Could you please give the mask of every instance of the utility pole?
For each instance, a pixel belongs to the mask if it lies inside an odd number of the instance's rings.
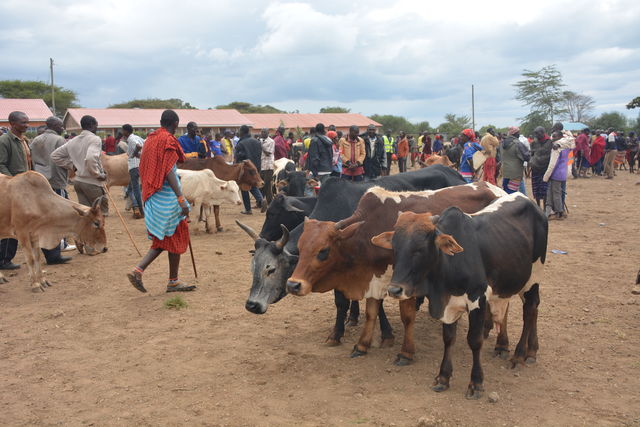
[[[56,114],[55,98],[54,83],[54,74],[53,70],[54,62],[52,58],[50,58],[50,64],[51,84],[51,90],[52,106],[52,110],[54,117]]]
[[[471,92],[472,110],[472,129],[475,133],[475,110],[474,91],[474,85],[472,84]]]

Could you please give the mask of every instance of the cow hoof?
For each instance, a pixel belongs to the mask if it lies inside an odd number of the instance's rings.
[[[465,394],[465,398],[471,400],[477,400],[481,398],[483,393],[482,394],[483,388],[481,384],[470,384]]]
[[[52,283],[47,280],[43,280],[42,283],[41,282],[43,288],[50,287],[52,286]]]
[[[8,283],[8,280],[6,278],[2,277],[0,277],[0,284]]]
[[[216,227],[217,232],[223,232],[224,230],[225,229],[221,226],[217,226],[219,227]]]
[[[393,336],[391,337],[383,338],[380,344],[380,348],[388,348],[393,347],[394,343],[394,338]]]
[[[328,347],[335,347],[341,345],[341,344],[340,340],[337,340],[332,338],[328,338],[325,342]]]
[[[33,286],[32,285],[31,291],[35,293],[45,292],[45,288],[40,284],[37,284]]]
[[[514,356],[510,360],[511,365],[511,369],[515,369],[525,365],[525,362],[523,358]]]
[[[443,392],[449,389],[449,384],[444,382],[440,382],[442,381],[438,379],[437,378],[433,386],[431,387],[432,391],[439,392]]]
[[[527,365],[531,365],[535,364],[537,360],[536,357],[530,356],[525,359],[525,364]]]
[[[354,358],[364,356],[367,354],[367,351],[363,351],[358,349],[357,346],[354,346],[353,350],[350,356],[352,358]]]
[[[401,354],[398,354],[396,359],[393,364],[396,366],[407,366],[413,363],[413,359],[405,356]]]
[[[508,349],[500,348],[496,348],[494,351],[494,357],[498,357],[503,360],[507,360],[509,356],[510,352]]]
[[[348,319],[348,320],[345,324],[345,326],[352,327],[354,327],[358,325],[358,320],[356,319]]]

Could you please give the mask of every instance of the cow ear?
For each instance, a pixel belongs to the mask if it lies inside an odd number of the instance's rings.
[[[452,256],[457,253],[463,252],[463,248],[461,247],[451,235],[441,233],[435,237],[435,243],[436,245],[444,254]]]
[[[440,215],[434,215],[430,217],[431,222],[436,226],[440,218]]]
[[[376,246],[386,249],[393,249],[392,244],[392,239],[395,231],[387,231],[389,232],[384,232],[376,236],[371,239],[371,243]]]
[[[86,208],[85,206],[73,204],[72,206],[75,210],[80,216],[87,216],[91,210]]]
[[[340,239],[347,239],[353,236],[353,235],[360,227],[364,222],[365,221],[360,221],[352,224],[338,231],[338,235]]]

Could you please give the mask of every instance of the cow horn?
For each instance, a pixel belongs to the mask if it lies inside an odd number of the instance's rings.
[[[284,209],[290,212],[304,212],[303,210],[296,207],[292,205],[289,199],[285,198],[284,201]]]
[[[276,243],[276,247],[281,250],[282,250],[288,241],[289,239],[289,231],[286,226],[285,226],[281,224],[282,233],[283,233],[281,237]]]
[[[236,224],[250,236],[254,241],[258,240],[259,237],[255,231],[250,227],[244,224],[237,220],[235,220]]]

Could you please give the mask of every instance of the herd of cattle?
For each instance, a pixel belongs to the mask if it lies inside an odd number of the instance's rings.
[[[479,353],[483,342],[494,326],[498,335],[494,352],[504,358],[508,356],[507,316],[510,297],[519,293],[523,302],[523,329],[511,361],[513,365],[535,362],[538,347],[537,324],[540,273],[545,260],[548,228],[547,219],[536,205],[519,193],[509,195],[488,183],[467,184],[455,170],[441,164],[360,183],[331,178],[324,182],[317,195],[310,195],[309,188],[318,184],[296,170],[291,161],[277,163],[276,188],[279,192],[267,209],[265,221],[259,234],[243,223],[235,221],[253,240],[255,247],[251,264],[253,281],[245,308],[252,313],[261,314],[289,293],[300,297],[315,292],[335,291],[336,323],[327,340],[330,345],[339,345],[347,322],[357,323],[360,299],[366,298],[366,320],[360,337],[352,352],[351,357],[365,356],[371,345],[375,323],[379,318],[383,346],[393,346],[394,336],[381,301],[388,295],[399,300],[400,313],[404,328],[404,341],[394,364],[401,366],[412,362],[415,351],[413,330],[417,311],[426,297],[430,315],[443,323],[444,356],[433,386],[434,391],[447,390],[452,373],[451,346],[455,340],[457,320],[467,311],[469,319],[468,344],[473,354],[471,378],[466,394],[467,398],[478,398],[482,393],[483,376]],[[73,235],[89,254],[106,251],[104,220],[98,202],[89,208],[56,195],[43,176],[34,171],[12,177],[0,175],[0,197],[8,202],[0,205],[0,237],[16,237],[25,252],[32,288],[40,291],[51,284],[43,275],[39,254],[40,248],[53,248],[63,236]],[[238,190],[263,185],[259,173],[250,161],[230,166],[220,157],[209,159],[189,159],[178,167],[185,196],[191,202],[202,207],[201,216],[210,233],[207,211],[213,208],[217,230],[222,231],[218,206],[225,202],[240,204]],[[104,161],[109,186],[128,185],[125,157],[112,156]]]

